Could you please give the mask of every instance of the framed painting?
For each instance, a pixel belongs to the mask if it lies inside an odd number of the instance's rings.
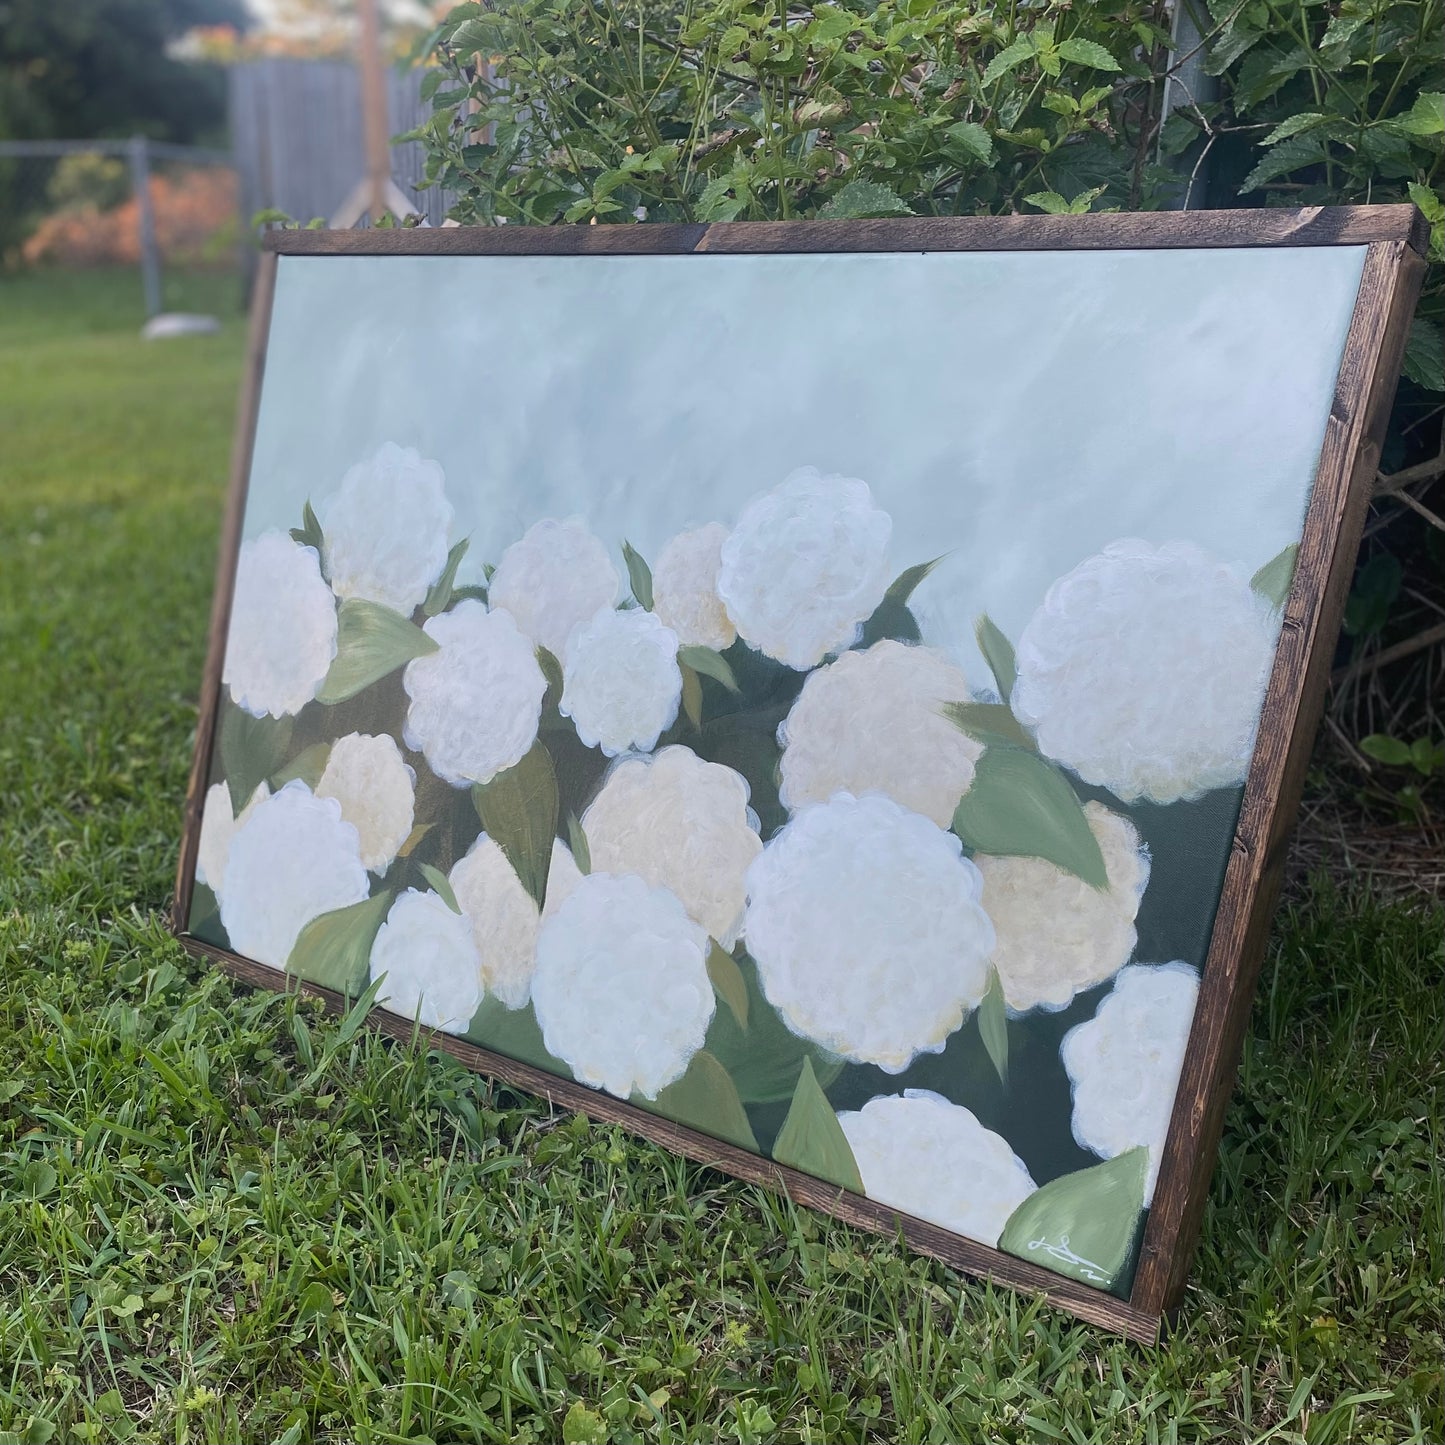
[[[251,983],[369,1002],[378,1028],[448,1050],[471,1066],[912,1245],[971,1273],[1044,1293],[1081,1316],[1148,1339],[1181,1295],[1421,268],[1418,216],[1386,209],[632,227],[274,232],[259,278],[177,888],[175,926],[185,945]]]

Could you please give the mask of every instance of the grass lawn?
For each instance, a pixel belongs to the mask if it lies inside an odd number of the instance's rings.
[[[243,327],[233,316],[220,337],[140,343],[132,277],[0,279],[0,1442],[61,1440],[1120,1440],[1439,1441],[1445,1433],[1445,1201],[1442,1197],[1445,916],[1316,887],[1279,917],[1181,1325],[1156,1350],[1135,1347],[728,1179],[469,1075],[446,1058],[392,1046],[297,999],[250,992],[188,960],[164,929],[193,729]]]

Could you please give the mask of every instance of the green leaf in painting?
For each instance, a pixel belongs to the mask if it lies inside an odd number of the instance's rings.
[[[688,645],[679,648],[677,656],[680,663],[693,669],[696,673],[713,678],[731,693],[738,693],[739,687],[731,667],[725,658],[715,650],[701,645]]]
[[[226,703],[222,722],[220,742],[221,759],[230,794],[233,813],[238,815],[259,784],[271,776],[283,762],[293,732],[294,720],[291,716],[275,719],[268,715],[257,718],[234,704]]]
[[[432,889],[453,912],[459,915],[462,911],[454,891],[447,876],[434,866],[427,864],[419,864],[420,871]]]
[[[904,642],[916,642],[921,640],[921,633],[917,621],[909,607],[885,596],[873,613],[864,624],[857,647],[865,650],[879,641],[889,639]]]
[[[469,539],[464,538],[453,546],[448,553],[446,563],[441,574],[429,590],[423,604],[424,614],[429,617],[438,615],[450,606],[458,568],[469,546]]]
[[[472,787],[473,802],[484,830],[501,848],[527,892],[541,909],[545,900],[552,845],[556,833],[559,806],[557,781],[551,758],[545,747],[538,741],[517,765],[496,775],[490,782]]]
[[[653,609],[653,581],[651,571],[646,561],[628,542],[624,541],[623,552],[633,596],[640,605],[649,611]]]
[[[324,542],[322,528],[308,499],[303,506],[303,527],[290,529],[290,536],[300,545],[313,547],[317,552],[319,557],[324,556]]]
[[[544,696],[543,705],[544,710],[557,707],[560,703],[564,686],[564,674],[562,665],[555,655],[547,648],[539,646],[535,651],[537,662],[542,671],[547,684],[547,690]]]
[[[585,832],[575,814],[569,812],[567,818],[569,847],[578,870],[584,876],[591,872],[590,856],[590,846]]]
[[[701,730],[703,713],[703,696],[699,674],[685,663],[679,663],[682,677],[682,690],[681,701],[683,713],[695,729]]]
[[[994,676],[1001,697],[1006,704],[1009,700],[1016,681],[1017,673],[1015,653],[1012,644],[986,613],[980,615],[975,628],[977,643]]]
[[[1021,1203],[1008,1220],[997,1243],[999,1249],[1066,1276],[1106,1290],[1128,1285],[1148,1169],[1149,1151],[1140,1146],[1099,1165],[1067,1174],[1042,1186]]]
[[[396,857],[404,859],[409,856],[435,824],[431,822],[423,824],[416,824],[398,849]]]
[[[747,984],[735,960],[716,940],[710,938],[707,969],[710,980],[717,995],[727,1005],[740,1028],[747,1029],[749,1005]]]
[[[978,1025],[980,1037],[1002,1085],[1008,1088],[1008,1047],[1007,1020],[1003,988],[997,970],[992,970],[990,976],[989,986],[978,1008]]]
[[[570,1077],[571,1070],[548,1051],[533,1010],[530,1004],[516,1010],[509,1010],[494,995],[489,995],[482,1003],[463,1036],[468,1041],[503,1055],[565,1077]]]
[[[643,1106],[679,1123],[725,1141],[756,1152],[759,1147],[733,1081],[719,1061],[703,1049],[693,1056],[683,1077],[660,1092],[655,1101],[640,1100]]]
[[[1280,610],[1287,599],[1293,579],[1298,553],[1298,544],[1292,543],[1258,569],[1251,579],[1251,587],[1259,595],[1269,601],[1275,610]]]
[[[885,593],[885,601],[890,601],[900,605],[906,605],[917,587],[943,559],[942,555],[927,562],[914,565],[906,569],[890,584]]]
[[[1036,744],[1033,738],[1017,720],[1009,707],[1003,704],[956,702],[942,704],[943,714],[962,731],[985,745],[1000,744],[1036,750]]]
[[[312,920],[302,930],[287,961],[286,971],[303,980],[355,997],[364,990],[368,982],[370,953],[373,941],[389,909],[393,896],[390,891],[384,891],[356,904],[324,914]]]
[[[828,1098],[814,1075],[811,1060],[805,1058],[789,1110],[773,1147],[773,1158],[779,1163],[813,1175],[858,1193],[863,1193],[861,1177],[850,1146]]]
[[[1014,747],[991,745],[977,762],[973,783],[955,811],[952,830],[974,851],[993,855],[1038,857],[1053,863],[1101,890],[1108,884],[1103,857],[1076,793],[1062,772],[1035,753]]]
[[[291,780],[298,779],[314,792],[325,769],[331,750],[331,743],[324,741],[309,745],[272,775],[269,782],[273,790],[278,790]]]
[[[326,705],[345,701],[413,659],[437,651],[437,644],[407,618],[387,607],[357,598],[348,598],[339,605],[338,652],[317,695],[318,700]]]

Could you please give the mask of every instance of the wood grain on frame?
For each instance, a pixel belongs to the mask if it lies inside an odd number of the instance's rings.
[[[186,934],[201,820],[220,696],[222,660],[252,452],[278,255],[725,255],[787,253],[1112,249],[1365,245],[1365,267],[1344,352],[1213,934],[1152,1209],[1128,1302],[738,1148],[590,1088],[376,1009],[370,1019],[381,1032],[405,1042],[420,1037],[476,1070],[629,1130],[685,1157],[769,1187],[854,1225],[904,1237],[912,1247],[972,1275],[1041,1294],[1083,1319],[1150,1343],[1156,1338],[1161,1317],[1182,1295],[1265,943],[1287,838],[1300,792],[1409,323],[1424,271],[1425,223],[1412,205],[1181,213],[536,228],[508,227],[270,232],[258,277],[215,593],[172,922],[185,947],[245,982],[272,989],[296,989],[344,1008],[341,997]]]

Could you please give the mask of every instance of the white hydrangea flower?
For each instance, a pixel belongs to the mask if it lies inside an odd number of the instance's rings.
[[[722,547],[717,589],[739,634],[755,648],[797,670],[812,668],[828,654],[850,647],[858,638],[860,627],[881,602],[888,584],[887,553],[893,523],[887,513],[875,506],[868,486],[860,480],[822,474],[809,466],[792,473],[782,484],[749,503]]]
[[[272,530],[242,544],[239,552],[222,677],[235,703],[255,717],[294,715],[314,698],[336,655],[338,626],[335,598],[322,577],[316,549],[299,545],[286,532]]]
[[[579,1081],[625,1098],[635,1093],[650,1099],[681,1077],[702,1044],[716,1004],[705,962],[709,946],[706,932],[690,919],[676,896],[637,877],[592,873],[582,879],[539,932],[531,998],[547,1050],[567,1063]]]
[[[415,773],[404,761],[396,741],[391,736],[354,733],[340,737],[333,743],[315,793],[320,797],[334,797],[341,805],[343,817],[357,828],[360,837],[362,861],[371,872],[384,872],[414,827]]]
[[[238,827],[248,819],[261,801],[270,796],[269,786],[263,780],[256,788],[238,816],[233,816],[229,788],[225,782],[213,784],[208,790],[205,798],[196,860],[195,881],[208,886],[219,900],[222,895],[231,841]]]
[[[618,611],[605,607],[572,633],[564,658],[564,688],[559,710],[572,719],[581,741],[612,756],[634,749],[649,750],[677,716],[683,683],[677,659],[678,638],[654,613],[639,609]]]
[[[928,648],[883,639],[863,652],[849,652],[809,675],[787,718],[779,726],[781,799],[789,809],[829,799],[835,792],[880,792],[947,829],[958,804],[970,785],[983,746],[954,726],[942,713],[942,703],[967,701],[971,696],[963,673],[943,654]]]
[[[320,915],[363,901],[369,894],[369,876],[361,860],[358,830],[343,819],[338,801],[315,797],[303,781],[293,780],[257,805],[232,836],[220,902],[220,918],[235,952],[274,967],[283,969],[304,926]]]
[[[638,875],[651,885],[665,887],[680,899],[690,916],[726,949],[731,949],[741,929],[746,898],[745,871],[763,846],[748,813],[749,786],[732,768],[700,759],[689,747],[673,745],[648,758],[624,759],[614,766],[582,820],[593,869],[600,872]]]
[[[1083,806],[1086,818],[1103,856],[1108,886],[1103,891],[1049,862],[1038,858],[976,855],[974,860],[983,877],[983,904],[995,927],[997,942],[993,958],[1009,1008],[1020,1013],[1040,1006],[1053,1011],[1066,1006],[1076,994],[1105,981],[1127,963],[1137,940],[1135,921],[1150,873],[1150,857],[1131,821],[1091,800]]]
[[[510,1009],[521,1008],[528,1002],[536,959],[536,944],[543,917],[551,918],[583,878],[569,850],[557,840],[553,841],[544,909],[542,916],[498,844],[484,833],[479,835],[466,855],[454,864],[448,877],[459,904],[471,923],[484,988]]]
[[[455,1033],[465,1032],[483,999],[481,969],[468,918],[455,912],[434,892],[408,889],[396,898],[375,937],[370,956],[370,979],[383,979],[375,1003],[424,1026]]]
[[[428,620],[423,630],[438,646],[438,651],[409,661],[402,678],[410,702],[403,734],[407,747],[423,753],[435,774],[456,788],[485,782],[522,759],[536,739],[546,682],[532,643],[518,628],[509,612],[488,609],[476,599],[465,599],[453,609]]]
[[[1061,1057],[1073,1088],[1073,1135],[1081,1146],[1107,1159],[1140,1145],[1150,1149],[1145,1204],[1152,1200],[1199,988],[1198,972],[1181,961],[1160,965],[1131,965],[1119,971],[1112,991],[1102,1000],[1093,1018],[1068,1031],[1061,1044]]]
[[[730,646],[738,634],[717,591],[722,546],[728,535],[728,529],[718,522],[678,533],[662,549],[652,570],[654,609],[661,620],[677,634],[682,645],[700,645],[720,651]]]
[[[838,794],[827,803],[806,806],[768,843],[749,869],[745,936],[767,998],[795,1032],[848,1059],[899,1073],[920,1053],[938,1052],[984,995],[995,932],[979,900],[983,881],[973,863],[962,856],[959,839],[885,796]]]
[[[840,1112],[837,1117],[852,1150],[867,1197],[991,1246],[996,1244],[1011,1214],[1038,1187],[1006,1139],[983,1126],[971,1111],[927,1090],[905,1090],[901,1096],[876,1096],[856,1112]]]
[[[1127,802],[1143,798],[1164,804],[1244,781],[1275,646],[1277,623],[1270,606],[1230,567],[1188,542],[1156,546],[1133,538],[1114,542],[1054,584],[1020,636],[1017,652],[1018,678],[1011,699],[1018,717],[1033,727],[1042,752]]]
[[[561,520],[549,518],[537,522],[503,552],[489,585],[488,597],[493,608],[504,608],[513,615],[523,633],[562,660],[572,630],[616,602],[620,577],[603,544],[595,537],[580,517]]]
[[[387,442],[369,459],[348,469],[337,491],[318,507],[327,572],[337,597],[373,601],[409,617],[444,570],[449,548],[448,533],[455,513],[445,494],[444,470],[437,461],[423,459],[416,450]]]

